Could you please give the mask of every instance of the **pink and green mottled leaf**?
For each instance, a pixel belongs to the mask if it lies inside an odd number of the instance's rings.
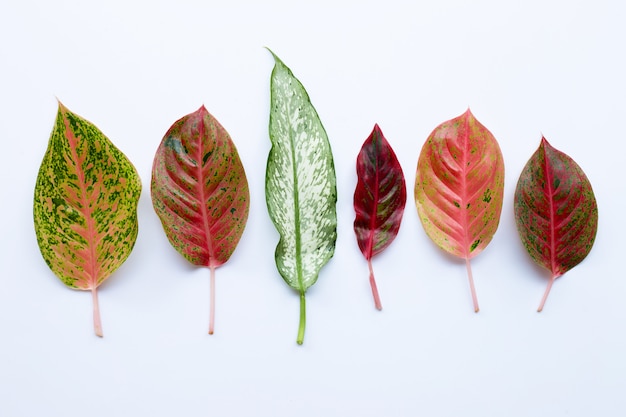
[[[514,200],[515,218],[519,235],[528,253],[536,263],[550,271],[551,275],[548,285],[537,311],[542,310],[553,283],[556,279],[580,263],[590,253],[597,232],[598,214],[597,203],[590,182],[578,164],[567,155],[552,147],[545,138],[542,138],[540,146],[528,161],[521,174],[517,184]]]
[[[103,336],[96,289],[105,280],[127,259],[133,248],[138,231],[137,206],[141,190],[141,182],[136,170],[131,163],[96,126],[70,111],[59,102],[57,118],[38,174],[34,198],[34,217],[35,229],[40,250],[45,261],[62,282],[71,288],[91,291],[94,305],[94,327],[96,335]]]
[[[213,334],[215,309],[215,269],[228,261],[240,240],[247,220],[249,208],[249,189],[244,169],[236,148],[228,133],[214,117],[203,106],[198,110],[176,121],[165,135],[155,155],[152,172],[151,190],[153,205],[171,245],[192,264],[209,268],[211,292],[209,334]]]
[[[419,216],[426,233],[440,247],[449,253],[465,259],[475,312],[479,309],[469,260],[485,249],[498,228],[503,199],[504,177],[504,166],[502,154],[498,144],[492,133],[476,119],[468,109],[463,115],[443,123],[431,133],[421,151],[418,162],[415,187],[415,199]]]
[[[381,311],[382,306],[375,280],[371,261],[372,257],[387,248],[395,238],[399,230],[406,202],[406,188],[404,176],[397,157],[376,123],[372,132],[363,145],[357,157],[356,167],[358,180],[354,196],[354,205],[356,216],[354,223],[354,229],[359,247],[368,263],[370,274],[370,283],[376,308]]]

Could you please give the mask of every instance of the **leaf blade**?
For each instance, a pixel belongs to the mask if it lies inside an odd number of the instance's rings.
[[[174,123],[165,135],[155,155],[152,172],[151,190],[153,206],[162,223],[165,232],[172,246],[192,264],[209,267],[217,267],[225,263],[233,253],[243,233],[249,212],[249,189],[244,169],[235,146],[227,132],[203,106],[195,112],[183,117]]]
[[[272,145],[268,157],[266,173],[266,201],[269,215],[280,236],[275,253],[275,261],[280,274],[288,285],[300,293],[302,307],[305,291],[316,282],[320,269],[333,257],[336,239],[336,180],[332,153],[326,133],[305,89],[284,63],[272,52],[275,62],[271,77],[271,96],[269,134]],[[302,343],[304,330],[299,333],[298,342]],[[301,310],[301,326],[303,326],[304,314]]]
[[[365,141],[357,157],[356,169],[358,179],[353,199],[356,216],[354,223],[354,229],[359,247],[368,263],[370,271],[370,282],[377,309],[382,309],[371,265],[371,258],[388,247],[395,238],[399,230],[406,202],[406,186],[404,176],[399,162],[396,155],[376,123],[371,134]]]
[[[540,145],[524,167],[517,183],[514,200],[514,210],[519,237],[532,259],[551,273],[550,282],[538,310],[542,310],[553,281],[580,263],[590,252],[596,237],[598,217],[597,203],[590,182],[580,166],[569,156],[551,146],[543,136]]]
[[[59,101],[56,121],[39,171],[35,188],[33,211],[35,227],[39,248],[46,263],[65,285],[76,289],[92,291],[94,300],[94,321],[96,334],[101,335],[97,305],[96,288],[114,272],[127,258],[132,250],[138,233],[137,206],[141,190],[141,182],[137,171],[128,159],[96,126],[70,111]]]

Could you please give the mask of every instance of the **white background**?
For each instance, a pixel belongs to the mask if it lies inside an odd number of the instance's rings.
[[[617,1],[435,1],[195,2],[67,1],[4,1],[0,7],[0,140],[2,145],[0,223],[0,416],[530,416],[622,416],[626,411],[626,282],[622,268],[625,198],[623,176],[626,127],[626,6]],[[99,290],[105,338],[93,335],[90,293],[69,290],[49,270],[38,251],[31,215],[35,181],[57,111],[56,98],[96,125],[131,159],[140,173],[144,188],[139,205],[140,234],[130,258]],[[265,164],[268,151],[269,77],[274,63],[265,45],[277,53],[306,87],[328,133],[334,153],[338,182],[338,237],[336,253],[307,295],[308,320],[304,346],[296,346],[299,299],[279,277],[272,257],[278,237],[268,217],[264,197]],[[170,124],[203,105],[224,125],[236,143],[248,175],[251,193],[250,217],[242,239],[231,260],[217,271],[216,334],[208,337],[208,270],[190,266],[168,243],[150,202],[149,183],[153,154]],[[473,313],[464,264],[445,254],[428,239],[418,221],[412,195],[417,159],[426,136],[440,123],[463,113],[468,107],[499,141],[506,164],[505,198],[500,226],[490,246],[472,262],[481,311]],[[538,146],[542,134],[557,148],[572,156],[588,175],[597,196],[600,220],[596,243],[587,259],[556,282],[543,313],[535,312],[549,275],[534,265],[519,241],[512,212],[514,186],[525,163]],[[373,261],[384,309],[374,310],[364,261],[352,233],[356,154],[376,122],[396,151],[406,176],[409,198],[398,239]]]

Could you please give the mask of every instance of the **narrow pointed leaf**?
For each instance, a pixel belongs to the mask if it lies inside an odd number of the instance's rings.
[[[541,302],[538,311],[542,310],[554,280],[580,263],[590,252],[596,236],[598,217],[597,203],[590,182],[578,164],[567,155],[552,147],[545,138],[542,138],[540,146],[528,161],[521,174],[517,184],[514,200],[515,218],[519,235],[530,256],[536,263],[550,271],[551,275],[547,289]]]
[[[393,150],[385,138],[378,125],[375,125],[373,131],[364,143],[357,157],[356,167],[358,180],[354,196],[354,205],[356,216],[354,223],[354,228],[360,250],[368,262],[370,273],[370,280],[376,308],[380,310],[382,308],[372,268],[371,258],[388,247],[395,238],[399,230],[406,202],[406,188],[404,176],[398,160]]]
[[[176,121],[165,135],[155,155],[152,172],[151,191],[154,208],[162,223],[165,232],[172,246],[190,262],[195,265],[208,267],[211,272],[211,306],[209,334],[214,332],[214,305],[215,269],[228,261],[243,234],[249,211],[249,189],[244,169],[235,146],[227,132],[213,116],[203,106],[198,110]]]
[[[304,87],[278,57],[272,53],[276,62],[271,77],[271,98],[269,134],[272,145],[268,158],[266,176],[266,199],[269,215],[280,235],[280,239],[275,252],[275,259],[279,272],[288,285],[299,292],[301,301],[300,324],[297,341],[301,345],[304,337],[305,319],[305,291],[316,282],[320,270],[334,254],[336,238],[336,180],[332,153],[326,133]]]
[[[436,128],[428,138],[422,149],[418,162],[415,187],[415,199],[419,216],[426,233],[440,247],[451,254],[465,259],[475,311],[479,310],[469,260],[482,251],[490,242],[498,227],[503,199],[504,177],[504,165],[501,151],[495,137],[472,114],[468,109],[463,115],[443,123]]]
[[[131,163],[96,126],[70,111],[59,102],[57,118],[38,174],[34,198],[34,222],[39,247],[44,259],[53,272],[70,288],[92,291],[94,306],[94,328],[97,335],[102,336],[96,288],[113,273],[128,257],[134,245],[138,231],[137,206],[141,190],[141,182],[136,170]]]

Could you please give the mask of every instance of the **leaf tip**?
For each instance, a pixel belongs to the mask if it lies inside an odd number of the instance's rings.
[[[68,110],[66,106],[61,102],[59,98],[55,96],[55,97],[57,101],[58,107],[58,111],[61,112],[67,112]]]
[[[374,134],[378,136],[383,136],[382,131],[378,123],[375,123],[374,128],[373,126],[372,134]]]
[[[265,47],[265,49],[269,51],[274,59],[276,63],[282,63],[282,62],[278,56],[268,47]]]
[[[200,117],[201,118],[209,114],[209,113],[204,104],[202,104],[199,109],[195,112],[195,115]]]

